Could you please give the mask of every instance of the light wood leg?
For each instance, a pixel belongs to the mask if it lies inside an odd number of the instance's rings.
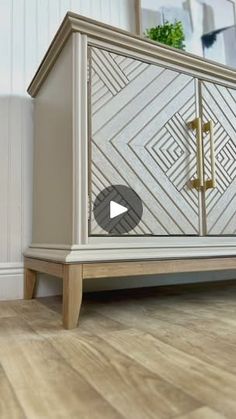
[[[34,271],[28,268],[24,268],[24,298],[27,299],[31,299],[33,298],[36,284],[37,275],[36,271]]]
[[[63,286],[63,324],[66,329],[71,329],[76,327],[78,321],[82,299],[83,265],[81,264],[70,264],[64,265]]]

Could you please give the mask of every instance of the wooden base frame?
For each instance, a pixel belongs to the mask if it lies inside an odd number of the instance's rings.
[[[226,257],[193,259],[163,260],[130,261],[116,262],[77,263],[52,262],[40,259],[35,259],[26,257],[24,262],[24,299],[33,299],[35,289],[37,272],[45,273],[51,275],[59,277],[63,279],[63,324],[66,329],[71,329],[77,327],[82,299],[83,285],[83,279],[135,276],[142,275],[154,275],[166,273],[211,271],[230,270],[236,270],[236,257]]]

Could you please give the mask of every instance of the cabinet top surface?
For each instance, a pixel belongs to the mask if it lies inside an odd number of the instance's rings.
[[[35,97],[66,42],[72,33],[76,32],[87,35],[90,42],[102,42],[122,49],[134,57],[139,54],[144,54],[146,58],[161,60],[164,63],[179,67],[200,77],[206,75],[215,80],[236,84],[236,69],[203,58],[196,55],[167,46],[144,38],[135,34],[71,12],[68,12],[65,17],[49,47],[33,79],[28,88],[28,93],[33,97]]]

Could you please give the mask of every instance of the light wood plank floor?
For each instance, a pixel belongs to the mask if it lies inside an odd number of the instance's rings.
[[[209,419],[236,418],[236,282],[220,283],[190,286],[176,286],[86,295],[83,301],[79,328],[66,332],[61,325],[61,298],[57,297],[26,301],[0,302],[0,419],[37,418],[122,419],[170,418],[185,419]]]

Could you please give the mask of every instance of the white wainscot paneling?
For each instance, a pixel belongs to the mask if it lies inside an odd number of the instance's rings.
[[[70,11],[99,20],[130,31],[135,32],[135,0],[10,0],[0,0],[0,51],[2,59],[0,65],[0,94],[18,93],[26,95],[26,89],[29,84],[49,45],[53,38],[67,11]]]
[[[33,101],[28,97],[10,95],[8,96],[0,96],[0,195],[0,299],[22,297],[22,280],[23,276],[22,253],[31,239],[32,190],[33,138]]]

